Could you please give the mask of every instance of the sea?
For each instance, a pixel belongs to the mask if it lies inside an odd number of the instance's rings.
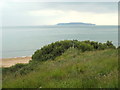
[[[2,47],[1,51],[0,49],[1,56],[0,58],[9,58],[20,57],[31,56],[33,55],[35,51],[39,49],[45,45],[47,45],[53,42],[63,40],[77,40],[82,41],[86,40],[102,42],[103,43],[107,41],[107,40],[112,41],[115,46],[117,47],[118,45],[118,26],[97,26],[99,25],[91,26],[75,26],[56,25],[52,25],[50,26],[28,26],[10,27],[2,27],[2,35],[0,35],[0,40],[2,40],[2,44],[0,44],[0,47]]]

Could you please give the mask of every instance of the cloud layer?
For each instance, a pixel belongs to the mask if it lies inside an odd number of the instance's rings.
[[[86,3],[81,2],[77,3],[79,2],[70,3],[72,2],[56,2],[58,3],[52,2],[48,3],[47,1],[46,3],[40,2],[19,2],[8,2],[10,3],[5,3],[4,7],[3,5],[2,17],[3,25],[6,26],[21,26],[38,25],[52,25],[63,22],[82,22],[93,23],[99,25],[117,25],[118,21],[118,12],[117,10],[118,6],[117,6],[118,4],[113,2],[109,3],[90,3],[84,2]]]

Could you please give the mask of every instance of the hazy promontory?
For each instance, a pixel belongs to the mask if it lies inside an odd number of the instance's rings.
[[[89,25],[94,25],[96,24],[89,23],[77,22],[72,22],[68,23],[59,23],[56,25],[78,25],[83,26],[86,25],[84,26]]]

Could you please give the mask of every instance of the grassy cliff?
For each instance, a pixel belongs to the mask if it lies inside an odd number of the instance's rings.
[[[16,65],[17,69],[15,68],[14,67],[14,66],[8,69],[3,69],[3,88],[117,88],[118,86],[118,53],[117,49],[112,49],[98,50],[88,51],[82,52],[76,48],[72,47],[71,47],[65,51],[65,52],[53,59],[48,59],[47,61],[43,61],[39,62],[35,60],[34,62],[30,62],[29,64],[21,65],[20,64]]]

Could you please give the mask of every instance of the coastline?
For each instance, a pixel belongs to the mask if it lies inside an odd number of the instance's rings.
[[[22,64],[28,63],[30,63],[28,62],[32,59],[31,58],[30,56],[23,56],[25,57],[20,57],[8,58],[4,58],[0,59],[1,63],[1,66],[0,67],[10,67],[18,63],[24,63]]]

